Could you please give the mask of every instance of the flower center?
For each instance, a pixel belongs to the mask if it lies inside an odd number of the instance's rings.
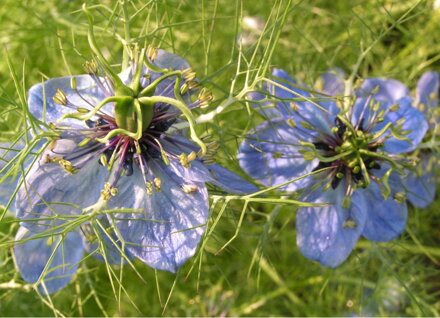
[[[335,120],[335,125],[332,130],[333,134],[333,138],[313,143],[318,153],[318,159],[321,161],[316,169],[327,168],[331,168],[329,176],[330,181],[329,184],[333,189],[337,188],[343,178],[346,178],[349,184],[353,183],[359,187],[366,187],[369,182],[370,169],[380,169],[381,167],[377,161],[375,155],[378,148],[383,145],[377,141],[374,134],[364,132],[363,126],[362,122],[355,126],[346,121],[342,121],[338,116]]]

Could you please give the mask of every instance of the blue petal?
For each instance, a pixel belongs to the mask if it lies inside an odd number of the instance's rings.
[[[372,114],[369,108],[370,103],[370,99],[366,98],[357,98],[353,107],[351,122],[355,125],[363,118],[363,129],[373,132],[378,132],[389,123],[393,123],[393,126],[396,127],[398,121],[403,119],[405,120],[402,126],[402,130],[410,132],[403,136],[409,138],[411,143],[406,140],[401,140],[392,136],[389,128],[383,136],[387,135],[390,137],[384,141],[384,146],[383,150],[386,152],[395,154],[407,152],[414,150],[422,140],[428,128],[427,121],[421,112],[410,105],[412,101],[410,97],[405,97],[395,102],[385,101],[380,102],[379,108],[377,112],[385,111],[384,121],[377,123],[370,123],[372,117],[377,115]],[[399,104],[399,110],[392,112],[388,109],[394,104]]]
[[[277,102],[277,109],[285,119],[293,119],[298,125],[302,122],[306,122],[315,128],[309,131],[314,133],[318,129],[326,133],[331,134],[330,128],[333,124],[333,122],[326,110],[326,106],[328,106],[325,102],[321,106],[318,102],[316,105],[306,101],[294,102],[298,109],[296,112],[292,110],[289,102]],[[276,77],[275,81],[287,88],[285,89],[275,86],[269,86],[269,91],[271,94],[283,99],[300,98],[307,98],[312,97],[310,93],[297,87],[297,83],[291,78],[288,75],[284,70],[278,69],[274,69],[272,75]]]
[[[345,74],[342,69],[337,68],[335,69],[329,69],[319,77],[321,78],[323,87],[319,90],[323,93],[332,96],[337,96],[343,94],[345,89],[345,81],[344,83]]]
[[[416,105],[426,114],[429,109],[434,109],[438,107],[438,97],[440,85],[439,73],[431,71],[424,73],[419,80],[417,85],[416,92]]]
[[[383,197],[380,188],[376,182],[372,182],[366,189],[358,190],[364,196],[367,203],[367,207],[368,215],[362,235],[368,239],[373,241],[384,242],[394,239],[405,229],[407,218],[407,206],[405,202],[400,204],[394,201],[393,195],[401,189],[403,190],[401,185],[400,178],[395,172],[391,176],[389,181],[392,193],[386,201]]]
[[[48,149],[44,152],[39,162],[32,167],[24,183],[21,187],[17,194],[16,201],[16,208],[17,218],[23,220],[22,225],[34,231],[40,231],[50,225],[60,224],[61,220],[28,221],[28,219],[44,218],[52,216],[55,214],[68,215],[76,215],[82,213],[82,209],[97,202],[101,194],[106,177],[108,173],[107,169],[99,165],[99,155],[94,158],[95,152],[82,156],[78,160],[71,160],[74,166],[82,164],[86,160],[90,160],[74,174],[65,171],[59,164],[46,161],[47,155],[54,156],[63,156],[70,153],[76,154],[84,149],[77,146],[77,140],[73,139],[58,139],[52,149]]]
[[[190,67],[190,66],[187,60],[175,54],[174,54],[162,49],[157,49],[157,54],[154,60],[153,64],[159,68],[163,68],[175,70],[184,70]]]
[[[406,190],[408,200],[415,206],[421,208],[425,208],[433,202],[436,193],[437,181],[433,169],[432,165],[436,165],[434,156],[430,156],[421,159],[420,165],[416,171],[409,171],[405,177],[402,180]]]
[[[190,65],[187,60],[177,55],[161,49],[157,49],[157,54],[152,64],[158,68],[172,70],[184,70],[190,68]],[[176,75],[162,80],[156,87],[154,94],[160,96],[174,97],[174,85],[176,81]],[[149,74],[149,79],[145,75],[141,82],[141,86],[145,87],[164,74],[162,73],[154,72],[144,66],[143,69],[143,75]],[[123,71],[119,76],[125,84],[129,84],[131,81],[136,71],[134,64],[132,66]],[[185,101],[189,104],[190,102],[189,98],[190,94],[186,93],[183,97]]]
[[[88,75],[80,75],[75,77],[77,85],[77,89],[81,96],[78,95],[71,87],[71,76],[51,79],[43,83],[37,84],[31,87],[29,91],[28,105],[30,113],[36,118],[42,121],[49,122],[56,122],[63,114],[75,112],[74,109],[56,104],[53,100],[53,97],[60,88],[66,95],[68,100],[77,107],[81,107],[91,109],[91,107],[83,98],[93,105],[95,105],[106,97],[102,89],[98,87],[95,81]],[[79,126],[83,125],[83,122],[73,119],[66,119],[63,123],[75,126]]]
[[[217,164],[206,165],[202,162],[204,161],[197,158],[190,163],[189,167],[185,167],[176,161],[171,160],[171,165],[168,167],[178,176],[187,180],[201,182],[207,182],[231,193],[249,193],[258,191],[258,188],[227,169]],[[172,140],[165,140],[164,138],[162,145],[167,152],[178,154],[184,153],[188,154],[193,151],[196,152],[200,149],[185,137],[173,136]]]
[[[306,141],[310,141],[310,136],[302,134],[300,130],[291,127],[283,123],[265,122],[258,126],[252,134],[247,137],[240,146],[238,156],[239,164],[244,171],[254,179],[266,186],[272,186],[279,185],[309,173],[317,166],[318,162],[316,159],[309,161],[305,161],[303,155],[297,152],[304,147],[299,145],[299,140]],[[294,191],[303,188],[311,182],[311,177],[307,177],[282,187],[281,190],[290,191]]]
[[[398,81],[393,79],[379,78],[367,78],[358,90],[356,90],[356,95],[359,97],[367,97],[371,96],[373,99],[383,101],[388,101],[392,103],[396,102],[402,98],[409,96],[409,91],[407,87],[402,83]]]
[[[147,194],[146,187],[142,174],[138,167],[134,167],[135,171],[131,177],[123,176],[118,184],[119,194],[109,201],[109,208],[114,209],[120,208],[139,209],[136,213],[123,213],[115,215],[116,224],[126,242],[127,249],[135,256],[148,265],[156,269],[176,272],[178,268],[184,264],[187,259],[193,256],[204,231],[204,227],[208,216],[208,196],[204,183],[184,179],[178,176],[167,166],[161,161],[149,160],[148,165],[152,171],[145,177],[150,181],[158,177],[161,181],[160,191],[153,190],[153,194]],[[195,186],[193,193],[185,193],[181,188],[185,184]]]
[[[201,182],[207,182],[226,191],[227,192],[241,194],[250,193],[258,191],[257,187],[239,176],[218,164],[205,165],[199,160],[197,159],[191,162],[190,167],[183,167],[180,163],[172,162],[169,168],[178,176],[187,180]]]
[[[325,73],[321,75],[317,82],[317,89],[328,96],[323,96],[321,97],[328,100],[319,101],[319,104],[329,111],[330,115],[336,116],[341,110],[338,108],[334,97],[340,95],[344,94],[345,86],[344,77],[345,79],[345,73],[341,69],[337,68],[335,69],[330,69]]]
[[[384,143],[385,147],[382,149],[387,152],[395,154],[407,152],[414,150],[422,140],[428,129],[428,124],[423,113],[411,106],[411,100],[408,98],[404,98],[398,101],[400,108],[397,112],[390,112],[386,115],[384,123],[390,122],[395,123],[401,119],[405,119],[402,128],[405,131],[410,131],[407,135],[403,136],[410,139],[411,143],[406,140],[400,140],[394,137],[387,139]]]
[[[297,244],[301,252],[308,258],[320,262],[323,266],[336,267],[347,259],[361,234],[364,227],[367,215],[365,200],[357,191],[353,193],[351,206],[348,210],[342,208],[342,203],[345,193],[345,187],[341,184],[334,190],[331,189],[323,193],[321,188],[313,192],[304,199],[308,202],[319,203],[330,203],[330,205],[322,207],[303,207],[298,209],[296,225],[297,231]],[[347,226],[354,221],[355,226]]]
[[[250,103],[252,106],[256,108],[261,115],[268,119],[282,116],[282,114],[279,110],[277,105],[275,105],[271,102],[267,101],[263,101],[266,97],[266,96],[259,92],[252,92],[247,95],[247,99],[251,101],[256,101]],[[284,107],[282,103],[281,105],[283,107]]]
[[[100,225],[95,222],[92,224],[88,223],[81,225],[81,230],[84,236],[84,247],[86,252],[93,255],[93,257],[103,262],[107,262],[111,264],[120,265],[133,257],[123,245],[119,236],[113,229],[106,216],[98,218]],[[104,227],[105,231],[100,227]]]
[[[36,283],[43,273],[42,283],[39,288],[42,293],[46,295],[46,289],[49,294],[56,292],[66,286],[72,278],[75,273],[82,258],[83,252],[82,240],[81,236],[78,232],[74,231],[65,234],[64,238],[59,245],[59,241],[63,238],[59,235],[55,235],[48,238],[33,238],[36,234],[29,231],[21,226],[16,236],[16,241],[24,239],[31,239],[23,243],[17,243],[14,248],[14,254],[17,266],[24,280],[30,283]],[[44,274],[44,270],[53,254],[53,258]]]
[[[221,166],[221,165],[215,164],[205,166],[210,171],[212,178],[208,182],[230,193],[244,194],[251,193],[255,192],[259,190],[256,186],[245,180],[236,174]]]

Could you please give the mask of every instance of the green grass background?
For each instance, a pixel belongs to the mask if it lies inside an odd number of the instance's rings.
[[[407,230],[397,239],[385,244],[376,244],[361,239],[348,260],[336,269],[325,268],[301,255],[295,244],[295,206],[254,203],[248,205],[237,237],[222,250],[237,228],[243,205],[241,200],[227,201],[223,194],[213,192],[210,227],[219,219],[197,255],[184,266],[177,276],[164,272],[156,272],[140,262],[136,264],[136,271],[128,267],[111,267],[122,281],[110,283],[107,266],[94,259],[84,261],[74,279],[66,288],[49,298],[37,294],[16,272],[11,255],[11,243],[18,226],[9,212],[0,224],[0,316],[217,316],[348,316],[359,315],[440,316],[440,236],[439,199],[427,209],[410,208]],[[131,42],[148,43],[172,51],[188,59],[203,84],[212,89],[217,99],[207,112],[231,97],[241,96],[276,66],[283,69],[310,86],[320,73],[331,67],[340,67],[348,73],[363,55],[357,78],[379,76],[395,78],[414,88],[420,75],[427,70],[440,71],[440,6],[431,1],[371,0],[338,1],[318,0],[301,1],[209,0],[132,0],[128,5]],[[3,0],[0,4],[0,139],[9,140],[23,129],[25,122],[20,101],[30,86],[48,78],[83,73],[82,64],[92,56],[86,40],[87,23],[81,10],[82,1],[50,0]],[[243,102],[236,102],[211,122],[200,125],[198,131],[222,142],[221,163],[240,174],[234,155],[244,133],[261,121]],[[116,69],[120,69],[123,48],[124,26],[120,1],[87,1],[95,17],[95,31],[102,50]],[[254,45],[237,46],[238,35],[251,36],[241,22],[243,16],[259,17],[267,24],[264,32],[255,35]],[[18,78],[18,86],[12,79],[11,68]]]

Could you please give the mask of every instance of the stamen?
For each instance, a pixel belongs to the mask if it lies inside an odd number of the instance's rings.
[[[161,179],[156,177],[153,180],[154,185],[156,193],[157,192],[159,192],[161,188]]]
[[[181,186],[182,191],[188,194],[191,194],[197,191],[198,189],[198,187],[194,185],[189,184],[185,184]]]
[[[66,106],[68,102],[67,98],[65,94],[61,89],[57,89],[57,91],[54,95],[53,97],[53,101],[58,104],[64,106]]]

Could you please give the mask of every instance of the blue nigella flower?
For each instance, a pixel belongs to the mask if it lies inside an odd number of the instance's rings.
[[[423,114],[412,106],[413,101],[405,85],[395,80],[380,78],[367,78],[352,96],[347,96],[342,71],[331,71],[320,77],[320,93],[314,93],[309,89],[299,87],[284,70],[276,69],[272,72],[275,80],[265,87],[265,93],[254,93],[250,96],[258,105],[258,112],[269,119],[252,130],[240,146],[238,157],[241,167],[252,177],[267,186],[281,185],[280,190],[291,191],[303,189],[301,200],[318,203],[329,203],[325,206],[299,208],[297,214],[297,245],[305,256],[326,266],[335,267],[341,264],[348,256],[361,235],[370,240],[384,242],[397,237],[405,228],[407,217],[406,197],[401,175],[413,167],[403,155],[415,150],[427,131],[428,124]],[[289,182],[313,172],[317,173],[293,182]]]
[[[89,74],[51,79],[30,89],[28,102],[30,113],[38,120],[49,125],[59,136],[44,151],[36,164],[31,167],[16,197],[16,215],[22,222],[16,237],[17,243],[14,250],[17,265],[24,279],[31,283],[45,282],[40,288],[45,293],[55,292],[67,284],[78,267],[85,251],[111,263],[126,261],[134,257],[156,269],[174,272],[194,254],[203,233],[208,216],[208,196],[206,182],[232,193],[256,192],[257,188],[216,163],[214,157],[219,145],[213,142],[205,146],[190,125],[191,139],[175,127],[183,116],[192,121],[191,109],[202,107],[212,98],[203,88],[194,103],[189,99],[197,83],[186,59],[162,50],[150,50],[148,54],[142,51],[136,63],[119,77],[114,75],[102,59],[98,60],[107,73],[105,77],[99,77],[97,63],[87,63],[86,68]]]
[[[403,179],[409,201],[415,206],[421,208],[425,208],[434,200],[437,184],[437,157],[434,152],[433,142],[436,142],[436,131],[439,119],[438,112],[438,97],[440,86],[439,73],[430,71],[423,74],[418,83],[416,90],[416,94],[415,105],[425,116],[428,121],[429,129],[424,139],[428,147],[419,150],[416,158],[419,162],[415,170],[408,171],[407,175]]]

